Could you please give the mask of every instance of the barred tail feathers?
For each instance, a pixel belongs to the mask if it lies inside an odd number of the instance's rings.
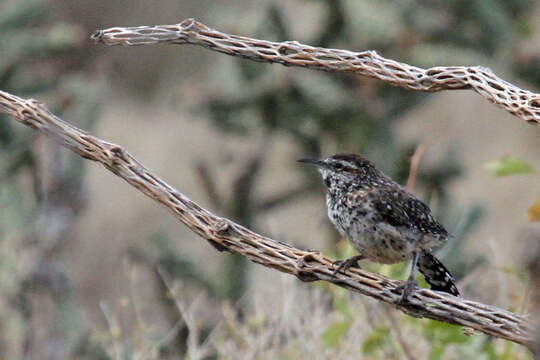
[[[418,261],[418,269],[423,275],[432,290],[445,292],[457,296],[461,296],[455,284],[455,279],[442,263],[430,253],[423,250]]]

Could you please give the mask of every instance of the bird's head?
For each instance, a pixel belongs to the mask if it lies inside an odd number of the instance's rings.
[[[327,188],[340,187],[348,188],[352,187],[375,186],[386,185],[390,181],[386,176],[376,169],[373,163],[359,155],[350,153],[342,153],[333,155],[325,159],[312,159],[308,158],[297,160],[300,162],[310,164],[316,166],[320,173]]]

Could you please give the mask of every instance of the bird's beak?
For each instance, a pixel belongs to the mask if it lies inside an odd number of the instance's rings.
[[[320,167],[325,167],[326,165],[327,164],[323,161],[318,159],[304,158],[305,159],[301,159],[297,160],[298,162],[310,164]]]

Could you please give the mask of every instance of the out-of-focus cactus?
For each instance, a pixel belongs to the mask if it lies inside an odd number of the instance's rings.
[[[83,176],[86,163],[78,157],[64,152],[57,146],[13,123],[4,116],[0,116],[0,199],[1,204],[0,233],[2,244],[0,251],[0,276],[3,280],[0,296],[1,336],[0,358],[65,358],[85,334],[81,314],[73,305],[70,292],[70,277],[61,265],[63,248],[69,243],[75,221],[86,203]],[[50,0],[9,0],[0,4],[0,88],[24,97],[34,97],[46,101],[55,114],[68,118],[85,129],[92,129],[99,109],[101,83],[89,75],[88,68],[90,58],[85,55],[86,31],[77,25],[59,23],[51,25],[49,14]],[[53,303],[50,316],[42,317],[40,304]],[[46,338],[35,336],[37,331],[47,331]],[[21,179],[32,179],[30,185]]]

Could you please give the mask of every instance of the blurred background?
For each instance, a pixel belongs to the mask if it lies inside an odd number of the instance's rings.
[[[40,99],[59,117],[105,140],[120,144],[155,173],[204,207],[273,238],[341,258],[354,253],[327,221],[323,187],[316,173],[295,163],[296,158],[346,152],[362,153],[400,183],[406,184],[412,155],[419,149],[423,150],[413,192],[430,205],[439,220],[456,236],[438,255],[454,274],[465,297],[524,314],[531,311],[532,275],[527,272],[527,255],[540,241],[539,209],[540,129],[510,115],[471,91],[449,91],[430,94],[406,91],[372,79],[250,62],[191,46],[106,47],[89,42],[89,33],[107,27],[179,23],[190,16],[223,32],[276,41],[296,40],[310,45],[354,50],[375,50],[385,57],[422,67],[445,65],[483,65],[508,81],[535,92],[540,92],[540,3],[530,0],[377,1],[373,0],[239,0],[220,2],[199,0],[113,1],[1,0],[0,5],[0,88],[19,96]],[[331,359],[531,359],[531,354],[518,345],[477,334],[466,336],[459,327],[408,317],[372,299],[325,284],[306,284],[227,253],[218,253],[159,206],[99,166],[84,160],[12,120],[0,115],[0,355],[6,359],[296,359],[300,358]],[[407,264],[381,265],[366,263],[362,267],[404,280]]]

